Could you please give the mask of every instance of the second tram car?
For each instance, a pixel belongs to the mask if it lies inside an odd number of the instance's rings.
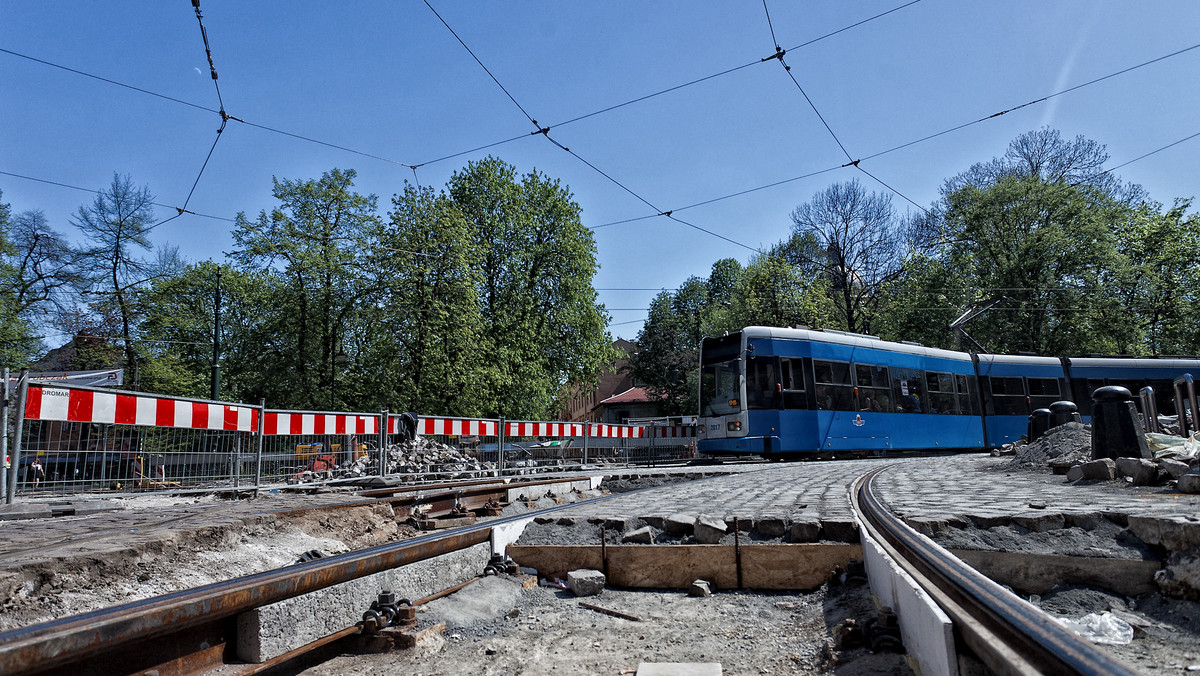
[[[1173,412],[1172,379],[1188,372],[1200,374],[1200,359],[1053,358],[1036,356],[973,354],[881,340],[875,337],[836,331],[747,326],[741,331],[702,341],[696,449],[703,454],[758,454],[774,460],[822,452],[916,450],[984,450],[1015,441],[1025,433],[1029,414],[1058,400],[1074,400],[1085,419],[1090,415],[1090,391],[1105,385],[1123,385],[1135,393],[1143,386],[1153,385],[1160,412]]]

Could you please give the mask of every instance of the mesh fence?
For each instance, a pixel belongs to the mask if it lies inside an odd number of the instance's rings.
[[[39,382],[24,387],[22,403],[13,408],[12,466],[4,475],[9,502],[18,494],[26,495],[121,490],[227,490],[302,483],[354,482],[385,478],[390,482],[438,481],[569,470],[600,465],[653,465],[692,457],[692,429],[686,426],[624,425],[432,417],[404,414],[266,410],[262,407]]]
[[[81,492],[96,490],[160,490],[186,488],[235,488],[254,484],[257,446],[258,407],[44,384],[27,387],[24,414],[17,436],[21,444],[13,449],[10,493]]]

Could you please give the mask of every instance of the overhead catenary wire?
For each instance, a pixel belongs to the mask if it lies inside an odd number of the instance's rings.
[[[601,169],[552,137],[550,133],[551,127],[541,127],[536,120],[512,95],[438,12],[433,7],[428,0],[424,0],[426,5],[478,64],[536,128],[531,134],[544,136],[549,142],[571,155],[594,171],[661,215],[671,218],[671,212],[661,210],[648,200]],[[753,251],[760,250],[691,223],[678,219],[672,219],[691,228]]]
[[[21,179],[94,194],[101,194],[102,190],[91,189],[64,183],[1,170],[0,175],[8,176]],[[189,211],[188,213],[198,217],[229,222],[236,222],[236,219]],[[178,209],[178,207],[155,202],[151,202],[152,206],[171,209]]]

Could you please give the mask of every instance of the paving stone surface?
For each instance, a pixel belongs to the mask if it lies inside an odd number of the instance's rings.
[[[857,477],[873,468],[887,468],[875,478],[878,493],[891,510],[909,519],[934,523],[951,519],[983,525],[1005,522],[1015,515],[1031,519],[1041,515],[1057,522],[1056,514],[1071,524],[1101,514],[1200,520],[1200,495],[1182,494],[1165,487],[1134,486],[1118,480],[1101,482],[1067,482],[1064,476],[998,468],[1006,459],[981,454],[922,458],[846,460],[627,470],[612,473],[612,478],[669,478],[676,473],[703,478],[620,495],[610,500],[559,511],[556,516],[593,520],[663,519],[683,513],[721,517],[732,527],[733,521],[771,524],[791,533],[793,523],[810,530],[814,519],[830,525],[852,520],[848,490]],[[122,510],[79,516],[3,521],[0,565],[12,565],[23,558],[110,551],[202,527],[256,518],[270,518],[275,511],[358,499],[345,493],[317,495],[275,494],[254,500],[231,501],[210,499],[194,504],[140,506],[137,500],[115,501]]]

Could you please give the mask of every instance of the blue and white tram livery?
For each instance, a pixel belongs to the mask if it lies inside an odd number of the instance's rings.
[[[879,453],[908,450],[983,450],[1014,441],[1025,433],[1030,412],[1061,400],[1076,401],[1085,420],[1090,416],[1090,394],[1096,387],[1117,384],[1136,392],[1145,385],[1154,385],[1160,412],[1173,412],[1172,379],[1184,373],[1200,374],[1200,359],[1064,358],[976,354],[880,340],[875,337],[835,331],[746,326],[742,331],[702,341],[699,391],[698,452],[711,455],[756,454],[772,459],[851,451]]]

